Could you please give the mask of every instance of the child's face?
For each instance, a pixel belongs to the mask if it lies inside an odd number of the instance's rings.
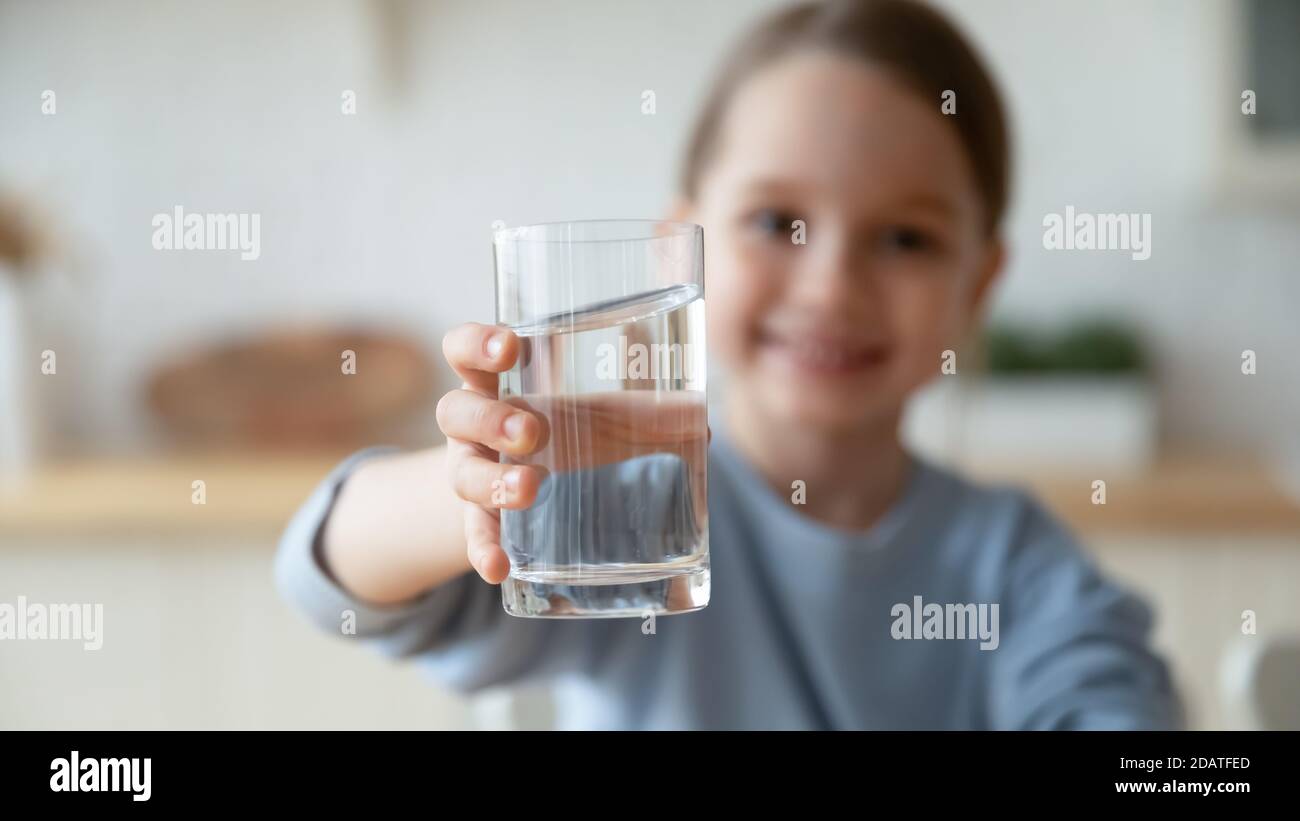
[[[913,391],[939,372],[944,349],[956,349],[1001,261],[1000,246],[983,231],[983,208],[959,138],[940,112],[941,100],[925,101],[884,72],[843,57],[811,54],[788,58],[751,77],[733,95],[695,203],[683,207],[688,216],[706,227],[708,339],[727,367],[733,397],[772,422],[843,431],[890,419]],[[804,221],[806,244],[798,244],[794,220]]]

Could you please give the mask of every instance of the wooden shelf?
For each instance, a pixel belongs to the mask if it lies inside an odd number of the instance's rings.
[[[274,455],[233,453],[150,458],[80,460],[46,466],[21,484],[0,488],[0,537],[116,537],[146,535],[178,538],[230,533],[254,533],[263,536],[278,533],[298,506],[344,454]],[[1013,483],[1029,489],[1052,511],[1082,535],[1111,532],[1212,533],[1295,533],[1300,546],[1300,506],[1279,489],[1266,470],[1257,465],[1202,458],[1167,459],[1141,475],[1108,477],[1073,471],[1034,475],[1008,468],[979,470],[979,478]],[[1093,505],[1092,481],[1106,479],[1106,505]],[[193,504],[192,482],[205,481],[206,504]]]
[[[290,516],[344,454],[307,455],[197,454],[167,458],[84,460],[48,465],[20,483],[0,488],[0,535],[127,536],[144,534],[178,536],[228,532],[274,533],[283,528]],[[204,481],[205,504],[193,503],[193,482]]]
[[[988,468],[972,473],[982,479],[1013,482],[1032,491],[1047,507],[1079,533],[1148,532],[1199,534],[1226,533],[1296,533],[1300,544],[1300,503],[1285,493],[1267,469],[1256,463],[1212,457],[1178,456],[1161,460],[1148,470],[1133,474],[1109,475],[1104,471],[1065,470],[1053,473],[1017,471],[1013,468]],[[1093,482],[1099,479],[1105,481],[1105,505],[1093,503]]]

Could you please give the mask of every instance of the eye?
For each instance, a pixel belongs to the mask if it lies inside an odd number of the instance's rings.
[[[763,208],[752,213],[748,219],[748,223],[753,229],[762,234],[771,236],[776,235],[789,236],[794,229],[792,224],[799,218],[791,213],[777,208]]]
[[[916,253],[934,250],[938,245],[937,240],[927,232],[907,226],[898,226],[887,230],[881,235],[880,244],[885,250],[906,253]]]

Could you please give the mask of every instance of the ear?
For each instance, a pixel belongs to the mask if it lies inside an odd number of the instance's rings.
[[[973,326],[983,312],[994,285],[998,281],[1005,266],[1007,255],[1006,246],[1000,236],[996,236],[988,242],[975,280],[969,294],[967,309],[967,317],[968,325]]]

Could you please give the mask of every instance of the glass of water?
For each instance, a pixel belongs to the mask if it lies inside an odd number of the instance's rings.
[[[503,462],[535,466],[544,477],[535,502],[525,510],[501,510],[501,542],[512,569],[502,588],[504,610],[519,617],[631,617],[688,612],[707,606],[710,589],[706,489],[707,441],[703,228],[689,223],[621,220],[599,220],[506,228],[494,232],[497,320],[519,336],[520,352],[515,367],[500,376],[499,398],[536,414],[543,422],[542,448],[526,458],[502,457]]]

